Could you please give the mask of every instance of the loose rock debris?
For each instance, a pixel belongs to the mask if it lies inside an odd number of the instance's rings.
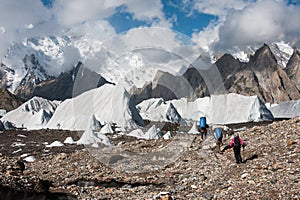
[[[10,154],[9,150],[1,151],[0,158],[0,165],[1,169],[0,176],[0,192],[7,194],[11,190],[37,194],[64,195],[76,199],[238,199],[242,198],[249,199],[300,199],[300,158],[299,154],[300,132],[300,117],[289,120],[280,121],[265,125],[250,127],[239,132],[247,146],[242,152],[244,163],[236,165],[233,153],[230,149],[223,154],[215,153],[215,141],[210,134],[204,142],[197,136],[177,155],[176,147],[170,148],[173,138],[168,141],[163,139],[155,140],[138,140],[130,139],[122,141],[116,141],[115,146],[118,150],[116,154],[112,154],[111,157],[96,157],[90,149],[75,145],[66,145],[58,150],[51,149],[49,154],[42,155],[35,152],[36,160],[30,163],[20,160],[20,153]],[[151,158],[146,155],[165,150],[169,160],[172,155],[176,155],[172,161],[165,164],[151,168]],[[123,161],[121,150],[133,153],[134,159]],[[139,162],[143,161],[138,155],[144,155],[148,165],[139,170]],[[230,136],[222,140],[225,146],[230,140]],[[30,134],[18,133],[26,136],[26,139],[31,138]],[[109,155],[107,150],[102,149],[105,155]],[[97,155],[101,155],[101,149],[94,149],[99,151]],[[10,145],[1,143],[1,145],[9,146]]]

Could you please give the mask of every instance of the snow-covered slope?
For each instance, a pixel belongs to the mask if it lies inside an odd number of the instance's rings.
[[[24,57],[34,55],[34,57],[39,64],[40,67],[37,68],[32,71],[36,76],[39,80],[44,80],[47,75],[58,75],[62,71],[61,67],[63,63],[63,48],[67,45],[69,41],[68,37],[56,37],[40,37],[27,39],[22,42],[24,43],[15,43],[8,49],[7,53],[4,58],[1,58],[1,62],[9,69],[10,69],[7,73],[7,78],[9,82],[10,90],[12,93],[18,87],[20,83],[33,68],[28,67],[28,63]],[[46,70],[45,72],[40,70],[42,69]]]
[[[44,127],[50,119],[55,111],[60,102],[58,101],[52,101],[38,97],[33,97],[33,98],[26,102],[16,109],[9,112],[4,115],[1,119],[1,121],[8,121],[13,123],[16,127],[20,127],[30,129],[39,129]]]
[[[103,44],[103,42],[86,35],[80,36],[54,36],[30,38],[26,39],[21,43],[14,43],[10,48],[4,58],[1,58],[1,62],[11,71],[7,71],[7,77],[12,93],[16,89],[28,73],[28,69],[23,60],[25,56],[33,55],[40,65],[46,71],[42,74],[37,68],[34,72],[41,81],[48,75],[58,76],[62,72],[69,70],[80,60],[88,67],[100,74],[109,81],[115,83],[122,83],[126,89],[130,89],[134,84],[138,87],[142,87],[146,81],[151,81],[158,70],[164,70],[176,75],[183,73],[189,64],[186,60],[180,59],[176,56],[164,51],[158,50],[148,49],[135,50],[133,53],[131,49],[124,52],[115,53],[116,49],[109,49],[109,44]],[[165,57],[169,59],[161,64],[161,58],[153,59],[150,54],[166,54]]]
[[[290,58],[293,53],[293,49],[289,44],[282,41],[278,41],[280,42],[275,42],[269,45],[272,52],[275,56],[278,63],[282,68],[285,68]],[[249,46],[245,49],[243,49],[235,48],[229,51],[234,57],[239,59],[242,62],[248,62],[251,55],[254,55],[255,51],[261,47],[259,46]]]
[[[277,42],[270,45],[270,47],[277,60],[278,64],[282,67],[285,68],[289,60],[292,55],[294,50],[293,49],[289,44],[285,43],[282,40],[281,42]]]
[[[275,118],[292,118],[298,116],[300,116],[300,100],[296,100],[292,101],[282,102],[278,104],[274,104],[269,108]]]
[[[118,85],[116,86],[107,84],[103,86],[86,92],[72,99],[68,99],[63,102],[59,106],[51,119],[48,123],[46,127],[51,129],[55,129],[59,127],[63,129],[80,130],[86,130],[86,123],[89,121],[90,117],[94,115],[97,120],[102,124],[115,123],[119,126],[124,130],[136,128],[138,125],[142,125],[144,124],[142,119],[132,102],[130,100],[130,96],[126,90],[122,86]]]

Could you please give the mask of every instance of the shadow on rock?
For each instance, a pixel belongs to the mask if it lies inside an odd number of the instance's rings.
[[[0,200],[14,200],[18,199],[23,200],[74,200],[78,198],[66,193],[55,193],[43,192],[45,193],[31,192],[19,191],[12,189],[8,187],[0,186]]]
[[[255,154],[250,157],[244,160],[243,163],[245,163],[250,160],[253,160],[258,158],[258,156],[259,155]]]

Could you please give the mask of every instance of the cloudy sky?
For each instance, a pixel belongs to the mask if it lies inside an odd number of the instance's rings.
[[[284,41],[299,48],[300,28],[300,0],[71,0],[0,0],[0,45],[1,51],[5,51],[12,41],[21,41],[28,37],[43,36],[67,33],[87,35],[103,42],[113,35],[121,35],[125,46],[137,47],[142,45],[159,44],[169,49],[179,48],[182,43],[182,38],[193,42],[194,48],[213,51],[225,51],[234,47],[245,47],[249,45],[259,45],[265,42]],[[115,42],[116,48],[120,45]]]

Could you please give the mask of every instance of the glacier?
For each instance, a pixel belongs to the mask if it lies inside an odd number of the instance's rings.
[[[133,129],[144,125],[144,122],[133,103],[130,99],[129,93],[120,85],[115,85],[106,84],[102,86],[102,87],[90,90],[74,98],[65,100],[57,107],[56,111],[46,126],[46,128],[53,129],[57,129],[57,128],[69,130],[85,130],[91,116],[93,116],[103,125],[110,123],[114,123],[118,126],[123,130]]]

